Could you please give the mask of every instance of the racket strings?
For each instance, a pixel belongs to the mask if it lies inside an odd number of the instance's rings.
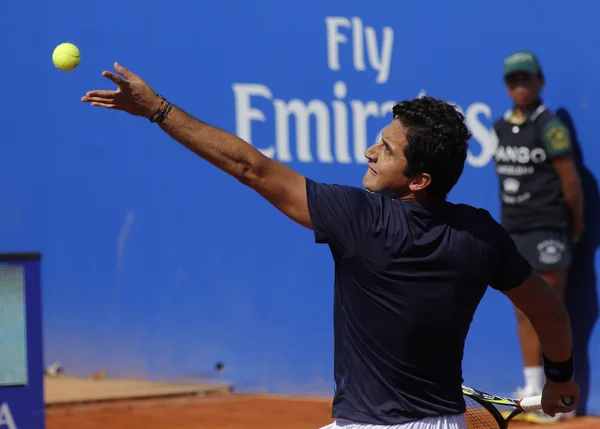
[[[486,409],[470,397],[465,397],[466,407],[466,411],[465,416],[467,425],[467,429],[500,429],[500,426],[492,414]]]

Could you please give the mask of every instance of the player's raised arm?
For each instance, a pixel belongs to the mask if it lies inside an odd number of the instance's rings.
[[[108,71],[102,73],[119,87],[115,90],[99,90],[89,91],[81,100],[96,106],[125,111],[133,115],[152,119],[166,132],[177,141],[204,159],[256,191],[282,212],[296,222],[308,228],[312,227],[308,208],[305,178],[283,164],[267,157],[255,148],[234,135],[202,122],[157,96],[150,86],[137,75],[115,63],[115,69],[121,76]]]

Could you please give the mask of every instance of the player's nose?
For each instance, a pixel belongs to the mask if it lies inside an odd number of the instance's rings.
[[[373,145],[366,149],[364,155],[368,160],[372,162],[376,162],[377,153],[376,148],[377,145]]]

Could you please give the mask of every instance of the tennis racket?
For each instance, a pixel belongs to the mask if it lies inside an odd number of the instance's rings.
[[[525,412],[542,410],[541,400],[541,396],[535,396],[516,399],[490,394],[470,388],[466,386],[462,386],[462,391],[465,398],[466,406],[466,411],[465,415],[468,429],[507,429],[510,421],[518,415]],[[563,405],[568,406],[571,404],[574,398],[570,397],[562,397]],[[497,407],[499,406],[507,407],[510,411],[507,413],[502,413]]]

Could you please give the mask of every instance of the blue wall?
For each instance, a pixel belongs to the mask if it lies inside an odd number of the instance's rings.
[[[502,57],[517,48],[537,51],[547,76],[546,103],[552,110],[563,109],[570,117],[581,146],[584,176],[590,191],[590,220],[597,204],[600,163],[596,125],[600,116],[597,48],[600,44],[596,18],[600,5],[570,6],[558,1],[448,2],[387,2],[332,1],[278,2],[233,0],[225,3],[180,1],[173,7],[153,1],[114,4],[68,0],[59,4],[11,2],[2,6],[0,33],[4,38],[2,78],[0,184],[0,242],[2,251],[37,250],[43,254],[43,291],[46,362],[60,361],[71,374],[87,374],[104,367],[115,377],[206,377],[214,373],[215,362],[223,362],[225,370],[219,375],[240,390],[329,394],[332,390],[332,260],[325,247],[314,245],[311,232],[292,223],[254,193],[184,149],[145,120],[84,105],[78,100],[87,90],[113,86],[99,74],[117,61],[143,76],[154,88],[194,115],[250,140],[252,144],[314,179],[360,186],[365,167],[362,152],[391,120],[389,102],[425,93],[460,104],[474,133],[468,167],[450,198],[486,208],[498,216],[497,182],[491,160],[491,123],[510,106],[501,79]],[[512,308],[504,297],[490,290],[477,313],[465,354],[466,383],[481,389],[509,393],[523,379]],[[575,310],[581,381],[588,395],[589,412],[600,413],[600,327],[592,328],[597,316],[595,272],[599,267],[597,226],[589,225],[569,301]],[[52,48],[67,40],[80,46],[83,61],[73,73],[59,72],[51,63]],[[284,108],[309,104],[321,114],[308,125],[291,121],[286,132]],[[347,43],[333,44],[336,31],[344,36]],[[528,26],[515,31],[509,28],[527,22]],[[304,136],[311,146],[301,151]]]

